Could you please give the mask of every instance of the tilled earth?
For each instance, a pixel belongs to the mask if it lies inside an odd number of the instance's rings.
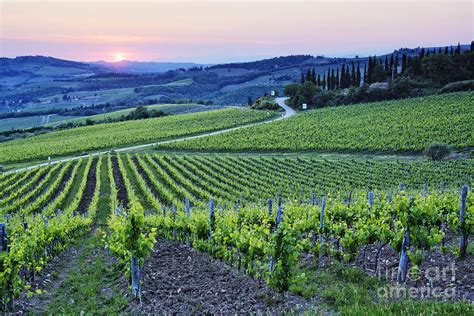
[[[136,312],[142,313],[205,314],[233,314],[264,313],[279,314],[286,310],[301,311],[311,308],[311,302],[292,294],[281,294],[269,289],[265,283],[256,280],[232,268],[220,261],[211,259],[209,255],[201,253],[182,243],[160,239],[150,257],[146,261],[141,273],[142,281],[142,305],[137,301],[132,302],[132,309]]]
[[[425,258],[419,268],[419,272],[415,275],[408,274],[405,286],[413,291],[413,298],[420,299],[425,298],[446,301],[463,299],[474,303],[474,255],[470,254],[463,261],[450,252],[443,252],[436,249],[432,251],[424,253]],[[387,281],[390,285],[396,283],[396,278],[398,269],[399,253],[395,252],[390,246],[383,247],[379,257],[378,272],[375,271],[375,260],[377,249],[376,245],[370,245],[366,252],[366,258],[365,269],[369,274],[376,275]],[[358,265],[362,268],[364,268],[362,252],[359,252]],[[409,265],[409,273],[411,268],[411,262]],[[453,238],[452,242],[457,242]]]

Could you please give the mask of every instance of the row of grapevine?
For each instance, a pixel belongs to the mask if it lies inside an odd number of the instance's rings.
[[[206,251],[218,258],[245,269],[249,274],[263,278],[280,290],[286,290],[292,277],[291,268],[302,254],[312,253],[319,256],[330,256],[339,260],[354,261],[359,251],[369,245],[388,246],[402,253],[401,258],[409,258],[415,270],[422,263],[423,253],[441,245],[448,231],[464,237],[465,242],[474,230],[474,200],[472,194],[465,194],[464,213],[461,217],[459,193],[447,184],[440,193],[438,188],[433,192],[423,190],[405,191],[405,184],[393,189],[392,193],[380,190],[367,192],[356,188],[347,196],[326,189],[322,195],[311,191],[316,182],[306,177],[313,175],[301,160],[256,159],[234,158],[173,157],[147,154],[143,160],[140,155],[117,155],[117,169],[122,176],[122,181],[115,175],[115,180],[123,184],[129,203],[125,208],[116,208],[109,220],[109,232],[108,247],[119,256],[128,276],[133,279],[133,294],[139,296],[139,267],[148,255],[157,237],[183,241],[202,251]],[[257,183],[271,183],[258,192],[254,185],[245,186],[247,182],[245,170],[249,170]],[[268,206],[264,206],[261,197],[266,193],[271,198],[280,193],[290,194],[281,202],[268,201]],[[175,196],[167,201],[152,193],[159,185]],[[242,192],[252,192],[252,188],[258,198],[241,200]],[[292,185],[305,184],[305,192],[296,194]],[[466,242],[458,249],[461,256],[466,248]],[[163,179],[173,179],[176,183],[172,186]],[[141,204],[151,207],[150,213],[144,210]],[[218,196],[218,200],[211,197],[209,206],[206,197]],[[277,192],[271,190],[271,185],[281,189]],[[153,189],[148,186],[154,183],[158,186]],[[400,267],[409,261],[402,259]],[[402,272],[399,280],[405,280]],[[367,168],[367,173],[376,168]],[[195,195],[189,192],[201,192]]]
[[[357,159],[346,161],[315,158],[304,158],[252,156],[197,156],[191,157],[151,154],[116,154],[67,162],[9,176],[4,180],[18,183],[15,190],[6,193],[0,200],[0,210],[6,221],[9,247],[16,243],[18,251],[26,256],[9,251],[1,254],[1,264],[7,269],[19,262],[20,269],[41,269],[51,255],[63,249],[74,237],[87,231],[92,223],[99,198],[101,170],[107,170],[110,188],[109,248],[118,254],[128,271],[136,271],[155,239],[155,235],[187,241],[197,248],[209,251],[214,255],[246,268],[250,273],[268,278],[272,275],[266,267],[272,261],[272,269],[280,269],[279,258],[292,256],[303,251],[324,254],[351,261],[362,246],[372,243],[389,244],[398,249],[404,229],[410,219],[410,234],[418,234],[426,228],[431,234],[418,243],[416,237],[411,237],[411,247],[428,244],[437,245],[445,232],[427,228],[448,225],[454,232],[461,226],[472,230],[472,194],[468,199],[464,224],[455,221],[457,212],[454,206],[459,200],[455,191],[464,183],[471,185],[472,160],[462,160],[436,163],[420,161],[373,160]],[[16,294],[27,286],[27,276],[32,274],[11,269],[2,281],[2,292]],[[275,210],[268,212],[267,199],[282,196],[280,212],[281,228],[297,226],[288,234],[278,235],[276,228]],[[274,243],[281,244],[286,237],[299,241],[293,246],[300,251],[285,254],[275,253]],[[320,210],[323,195],[327,201],[323,227],[318,230]],[[373,205],[366,209],[367,200],[361,196],[371,190]],[[394,178],[397,174],[405,184],[401,193]],[[213,205],[212,217],[206,204],[212,197]],[[39,230],[27,239],[25,234],[32,228]],[[413,209],[413,216],[404,219],[401,214],[409,214]],[[32,254],[25,251],[30,240]],[[134,233],[138,240],[128,238]],[[44,247],[52,249],[44,253]],[[428,226],[418,229],[420,224]]]
[[[43,179],[37,183],[37,186],[28,193],[20,194],[18,198],[9,200],[8,207],[1,211],[15,210],[15,213],[2,213],[5,221],[0,224],[2,235],[0,239],[0,290],[1,304],[0,308],[6,311],[12,311],[14,298],[24,291],[31,295],[29,283],[34,280],[36,273],[42,270],[49,260],[61,252],[72,242],[89,231],[95,215],[100,191],[100,168],[103,158],[91,158],[44,168],[33,173],[25,172],[34,178],[45,171]],[[85,193],[85,188],[91,174],[95,174],[95,180],[93,192]],[[88,200],[84,207],[88,210],[81,210],[80,202],[84,199]]]
[[[209,111],[198,113],[194,113],[141,120],[111,123],[88,126],[53,132],[10,142],[4,142],[0,144],[0,163],[4,163],[45,159],[50,156],[57,157],[88,151],[154,142],[223,129],[270,119],[280,114],[270,112],[235,109],[225,109],[223,110]]]
[[[220,152],[304,151],[373,152],[421,152],[434,143],[446,143],[456,148],[474,147],[474,139],[472,128],[474,124],[473,91],[455,93],[418,98],[318,109],[283,120],[219,135],[160,145],[160,148],[189,151]]]
[[[369,245],[389,246],[400,253],[398,281],[404,283],[409,260],[415,272],[422,263],[426,252],[441,246],[448,229],[462,240],[457,252],[461,257],[465,255],[468,237],[474,233],[474,194],[468,193],[466,185],[461,192],[413,196],[402,190],[393,195],[390,201],[372,192],[367,195],[358,193],[353,195],[351,200],[342,200],[329,194],[318,200],[320,205],[308,203],[302,204],[298,201],[291,201],[286,204],[275,203],[270,199],[267,207],[253,204],[242,206],[236,203],[234,208],[216,207],[212,197],[207,207],[202,205],[190,208],[186,201],[180,205],[174,207],[168,213],[147,215],[135,197],[131,197],[130,209],[115,212],[109,220],[110,230],[109,246],[122,260],[128,275],[134,271],[133,258],[138,258],[141,263],[146,259],[157,237],[181,241],[239,268],[256,277],[263,278],[279,290],[286,291],[293,277],[292,268],[303,254],[313,254],[320,257],[327,256],[352,263],[361,249]],[[135,294],[140,289],[135,286]],[[443,227],[446,222],[449,228]]]
[[[422,161],[416,162],[394,161],[377,161],[355,160],[350,162],[310,158],[244,157],[198,157],[140,154],[126,154],[112,158],[117,161],[115,177],[123,173],[123,179],[119,177],[120,183],[125,182],[121,194],[127,191],[129,186],[135,190],[139,202],[147,209],[159,209],[161,205],[168,207],[182,202],[187,197],[192,205],[208,201],[209,197],[214,197],[217,203],[223,204],[238,199],[248,202],[263,201],[270,197],[279,195],[287,199],[307,200],[311,191],[315,191],[318,195],[331,194],[347,198],[353,190],[370,190],[392,195],[399,185],[393,178],[398,175],[399,181],[405,183],[405,189],[414,192],[436,192],[460,187],[464,183],[470,185],[472,181],[472,160],[439,163]]]

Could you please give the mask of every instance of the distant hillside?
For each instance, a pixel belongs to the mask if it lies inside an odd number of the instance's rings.
[[[113,62],[97,61],[99,62],[89,63],[92,65],[98,65],[103,67],[110,71],[124,73],[161,73],[173,70],[180,69],[187,69],[195,67],[204,67],[207,65],[204,65],[193,63],[162,62],[147,62],[127,61]]]
[[[6,58],[4,57],[0,58],[0,77],[7,76],[11,77],[21,75],[53,77],[63,77],[71,75],[84,74],[93,74],[101,71],[100,67],[95,66],[84,63],[43,56],[21,56],[14,58]]]
[[[204,102],[225,105],[242,105],[274,90],[281,92],[288,83],[300,82],[302,73],[306,73],[314,68],[316,74],[323,78],[330,70],[336,72],[343,64],[347,66],[358,65],[363,69],[369,57],[346,58],[305,55],[290,55],[249,62],[242,62],[214,65],[202,65],[194,63],[142,62],[126,61],[113,63],[105,62],[85,63],[40,56],[29,56],[13,58],[0,58],[0,112],[32,111],[110,105],[117,106],[121,108],[134,107],[140,104]],[[416,55],[421,48],[404,48],[393,51],[400,59],[403,55]],[[384,61],[386,56],[390,59],[392,52],[385,55],[378,55],[378,59]],[[470,45],[461,45],[461,50],[468,50]]]
[[[298,65],[309,59],[314,58],[310,55],[293,55],[289,56],[284,56],[250,62],[237,63],[221,64],[213,66],[206,68],[210,70],[222,68],[240,68],[250,70],[268,71],[272,71],[279,68]]]

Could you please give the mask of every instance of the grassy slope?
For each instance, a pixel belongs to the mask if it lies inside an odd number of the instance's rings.
[[[164,148],[197,151],[320,151],[347,152],[420,152],[433,143],[447,143],[457,148],[474,147],[474,134],[472,128],[474,124],[474,108],[472,104],[474,92],[463,92],[428,97],[327,108],[310,111],[285,120],[221,135],[160,146]]]
[[[113,123],[88,126],[45,134],[25,139],[11,141],[0,144],[0,163],[11,163],[37,160],[51,156],[55,158],[85,151],[91,151],[146,143],[217,130],[263,120],[275,117],[275,113],[234,109],[212,111],[179,115],[143,120]]]
[[[40,115],[24,117],[0,119],[0,132],[6,131],[14,129],[24,129],[33,127],[42,126],[45,121],[46,116]],[[64,123],[65,121],[74,120],[76,119],[76,117],[56,115],[50,115],[50,125],[56,125],[59,123]]]
[[[87,120],[98,121],[108,119],[115,119],[128,114],[135,109],[134,107],[125,109],[106,113],[89,116],[80,117],[76,117],[69,119],[67,119],[50,124],[48,125],[54,126],[63,123],[82,123]],[[150,110],[160,110],[164,112],[173,114],[193,111],[201,108],[202,106],[198,104],[162,104],[160,105],[155,105],[145,106]],[[208,110],[213,108],[207,107]]]

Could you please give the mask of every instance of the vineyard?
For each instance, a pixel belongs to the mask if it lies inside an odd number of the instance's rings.
[[[432,143],[445,143],[455,148],[474,147],[474,136],[472,128],[474,122],[473,91],[435,96],[340,107],[318,109],[281,121],[236,131],[222,135],[160,145],[160,148],[187,151],[251,152],[282,151],[322,151],[345,152],[384,152],[397,153],[408,152],[421,153]]]
[[[269,119],[277,116],[277,114],[260,111],[248,111],[237,109],[226,109],[213,111],[172,116],[142,120],[94,125],[54,132],[24,139],[0,143],[0,163],[9,163],[59,157],[94,150],[115,148],[119,146],[127,146],[153,142],[175,138],[228,128]]]
[[[13,302],[21,293],[38,294],[30,285],[50,260],[92,229],[101,213],[106,214],[104,239],[108,248],[117,258],[124,274],[131,279],[133,296],[141,297],[140,268],[154,253],[155,241],[166,239],[181,242],[223,261],[249,275],[266,281],[276,291],[296,290],[294,285],[306,279],[292,268],[308,258],[315,257],[321,266],[329,259],[371,268],[376,273],[391,264],[403,267],[397,281],[406,282],[409,257],[412,272],[420,274],[427,267],[425,257],[435,250],[470,258],[467,241],[473,232],[474,216],[474,200],[471,192],[473,160],[432,162],[401,160],[296,158],[272,156],[186,156],[143,153],[102,155],[0,176],[0,212],[6,225],[2,227],[2,252],[0,256],[0,293],[5,307],[13,308]],[[461,282],[457,298],[470,298],[469,286]],[[365,254],[367,249],[376,249],[376,259]],[[382,260],[383,256],[390,251],[400,255]],[[465,189],[461,195],[459,189],[465,185]]]

